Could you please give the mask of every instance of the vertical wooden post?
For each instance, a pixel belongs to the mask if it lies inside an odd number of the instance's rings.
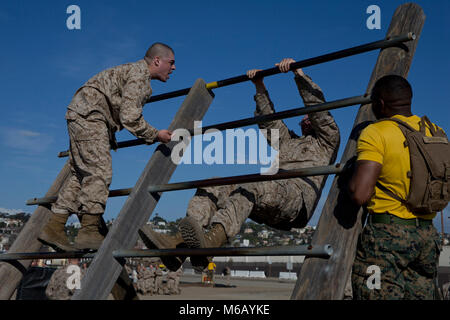
[[[329,300],[336,299],[343,299],[345,286],[350,274],[356,251],[357,238],[361,231],[364,217],[362,209],[353,205],[348,196],[345,189],[340,189],[337,176],[334,180],[320,218],[312,243],[316,245],[331,244],[334,252],[330,259],[310,258],[306,259],[301,269],[300,274],[293,292],[291,299],[325,299]],[[404,47],[383,49],[380,53],[366,91],[370,92],[377,79],[388,74],[395,74],[407,77],[412,60],[425,20],[425,16],[421,7],[413,3],[408,3],[398,7],[393,16],[386,37],[413,32],[417,35],[415,40],[406,43]],[[355,155],[357,139],[362,128],[374,119],[370,104],[361,106],[356,117],[351,135],[344,151],[341,162],[344,163]]]
[[[147,222],[159,199],[161,194],[149,193],[146,188],[152,184],[166,184],[177,166],[172,162],[170,154],[176,142],[159,145],[155,152],[147,164],[143,172],[109,231],[102,245],[97,253],[81,283],[81,290],[71,299],[76,300],[91,300],[106,299],[123,268],[124,261],[118,261],[113,257],[112,252],[118,249],[129,249],[134,246],[138,237],[138,229]],[[178,128],[193,128],[194,121],[202,119],[213,99],[212,93],[206,89],[205,81],[199,79],[192,88],[177,113],[168,130],[174,130]]]

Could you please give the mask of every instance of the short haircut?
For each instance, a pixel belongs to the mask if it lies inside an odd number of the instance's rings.
[[[174,50],[169,46],[163,43],[157,42],[150,46],[145,55],[145,59],[146,58],[151,60],[157,56],[163,56],[163,57],[167,56],[168,52],[170,52],[174,54]]]
[[[388,103],[397,101],[401,100],[403,101],[412,99],[413,94],[411,86],[407,80],[401,76],[397,75],[387,75],[377,80],[372,90],[371,98],[372,100],[381,99]]]

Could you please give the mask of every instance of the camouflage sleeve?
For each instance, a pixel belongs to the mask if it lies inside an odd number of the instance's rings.
[[[334,149],[339,146],[340,138],[339,129],[332,116],[327,110],[322,112],[319,112],[308,114],[311,123],[316,136],[322,144],[326,145]],[[323,103],[325,102],[324,94],[319,86],[315,83],[312,80],[309,76],[305,75],[304,76],[296,75],[295,80],[300,94],[304,102],[305,106],[308,106]]]
[[[272,146],[271,135],[271,129],[275,129],[279,130],[279,134],[280,144],[294,137],[295,133],[291,132],[284,123],[284,122],[280,120],[272,121],[257,124],[261,130],[266,129],[266,131],[262,131],[266,138],[269,144]],[[273,103],[272,102],[267,91],[263,93],[258,93],[253,97],[256,102],[256,110],[253,115],[257,116],[271,114],[275,112]]]
[[[324,103],[325,99],[322,91],[318,85],[312,81],[312,79],[308,75],[301,76],[297,74],[294,78],[298,89],[301,96],[304,102],[305,106],[316,105],[314,104]]]
[[[146,99],[146,93],[145,86],[148,86],[148,82],[143,79],[139,76],[139,72],[134,72],[131,69],[130,75],[122,91],[122,102],[120,112],[120,120],[123,126],[134,135],[145,140],[147,144],[155,143],[158,132],[159,131],[146,122],[142,114],[142,109]]]

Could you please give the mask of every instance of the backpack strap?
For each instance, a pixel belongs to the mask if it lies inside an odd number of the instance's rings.
[[[427,124],[430,129],[431,135],[434,136],[443,137],[447,138],[447,137],[444,131],[440,128],[433,124],[426,115],[421,118],[422,121],[422,119]]]
[[[399,119],[395,118],[384,118],[375,122],[375,123],[385,121],[392,121],[397,123],[401,125],[411,131],[417,131],[408,124],[405,122]]]
[[[376,184],[377,187],[385,193],[391,197],[399,201],[404,204],[406,204],[406,200],[403,199],[398,196],[391,191],[387,188],[377,181]]]
[[[399,124],[399,128],[402,132],[406,139],[406,134],[405,129],[409,131],[413,131],[414,132],[418,130],[413,129],[410,125],[403,121],[396,118],[384,118],[377,121],[376,122],[388,121],[392,121],[397,123]],[[394,193],[386,187],[381,184],[381,183],[377,181],[376,186],[386,194],[394,199],[399,201],[403,204],[406,204],[406,200],[401,198]],[[406,148],[407,144],[407,140],[406,140],[405,140],[404,145]]]
[[[429,119],[426,115],[425,115],[420,118],[419,128],[420,127],[419,131],[423,133],[425,136],[425,129],[428,125],[431,134],[432,136],[443,134],[444,134],[444,132],[436,127]],[[418,131],[411,127],[410,125],[403,121],[399,119],[395,118],[383,118],[373,122],[376,123],[384,121],[392,121],[397,123],[401,125],[411,131]]]
[[[430,132],[432,136],[435,136],[436,132],[435,128],[432,124],[431,121],[426,117],[428,116],[423,116],[422,118],[421,116],[420,125],[419,123],[420,128],[420,132],[425,136],[426,135],[425,130],[428,125]]]

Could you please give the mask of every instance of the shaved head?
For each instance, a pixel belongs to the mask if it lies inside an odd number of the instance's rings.
[[[397,114],[407,116],[411,116],[411,103],[413,94],[411,86],[406,79],[398,75],[388,75],[378,79],[372,90],[371,96],[372,102],[372,109],[375,115],[378,119],[386,117],[390,117]]]
[[[160,81],[165,82],[169,79],[170,75],[175,69],[175,57],[173,49],[164,43],[157,42],[153,44],[148,49],[144,58],[148,66],[151,77],[151,79],[155,79]]]
[[[170,53],[174,54],[174,53],[173,49],[169,46],[163,43],[158,42],[153,44],[152,44],[148,50],[147,51],[145,57],[146,60],[150,62],[151,61],[157,56],[162,57],[167,57]]]
[[[375,84],[372,91],[372,99],[382,99],[387,103],[395,105],[398,102],[411,101],[413,95],[411,86],[408,81],[404,78],[400,76],[396,75],[388,75],[379,79]]]

